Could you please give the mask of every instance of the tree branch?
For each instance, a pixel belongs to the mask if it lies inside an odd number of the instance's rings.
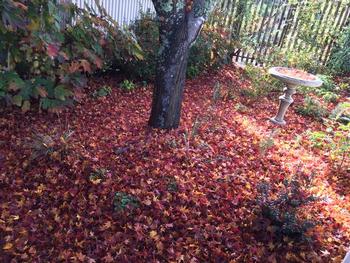
[[[201,30],[205,20],[204,17],[195,17],[191,15],[188,18],[187,27],[188,33],[187,40],[190,46],[191,45],[192,45],[197,38]]]

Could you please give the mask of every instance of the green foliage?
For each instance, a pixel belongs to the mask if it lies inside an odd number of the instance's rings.
[[[340,103],[337,107],[333,112],[330,117],[331,118],[326,124],[328,128],[324,131],[317,131],[309,133],[309,139],[311,142],[313,147],[323,149],[329,152],[329,156],[334,165],[340,171],[349,158],[350,154],[350,103]],[[340,119],[341,123],[338,122]]]
[[[29,110],[32,102],[38,100],[40,108],[57,110],[61,107],[72,103],[77,92],[86,85],[85,74],[91,74],[110,65],[110,61],[118,60],[123,61],[133,59],[142,59],[142,52],[130,32],[118,29],[117,23],[109,17],[101,6],[97,4],[98,12],[88,7],[81,9],[74,4],[62,3],[52,0],[40,0],[28,1],[22,4],[9,0],[5,0],[0,6],[0,13],[6,23],[0,25],[0,72],[1,76],[0,87],[0,98],[4,98],[8,102],[20,107],[25,111]]]
[[[188,61],[187,74],[188,78],[193,78],[197,76],[202,72],[210,68],[217,68],[223,65],[231,62],[231,53],[233,49],[233,44],[225,38],[226,31],[222,27],[205,24],[200,33],[197,40],[191,48]],[[135,78],[149,81],[154,79],[158,52],[160,47],[159,40],[158,22],[151,13],[146,13],[141,15],[141,18],[135,21],[130,27],[134,33],[139,44],[144,52],[144,60],[139,61],[131,60],[126,63],[123,66],[126,72],[133,78]]]
[[[297,107],[296,110],[297,113],[306,116],[313,117],[317,119],[320,119],[326,116],[328,112],[327,111],[321,104],[320,102],[308,96],[304,99],[304,101],[303,105]]]
[[[350,103],[348,102],[342,102],[344,103],[339,103],[336,107],[332,112],[330,116],[330,118],[339,122],[346,124],[350,122]]]
[[[350,78],[348,78],[349,83],[348,81],[348,83],[343,82],[339,84],[339,89],[342,91],[347,91],[345,90],[350,91]]]
[[[132,195],[122,192],[116,192],[114,196],[113,203],[114,211],[118,212],[122,212],[126,210],[126,209],[133,210],[139,207],[140,205],[140,203],[138,199]]]
[[[324,71],[324,67],[320,61],[319,58],[315,52],[304,49],[296,51],[297,50],[291,50],[283,48],[281,49],[277,48],[272,52],[266,61],[262,61],[268,66],[281,66],[301,69],[314,74]]]
[[[170,192],[177,192],[178,190],[178,184],[175,178],[173,177],[168,177],[167,180],[167,190]]]
[[[337,84],[333,81],[333,77],[329,75],[318,75],[318,76],[323,82],[322,86],[320,87],[315,88],[309,87],[301,87],[300,90],[305,94],[309,94],[309,92],[311,92],[322,98],[325,102],[332,103],[336,103],[340,96],[337,94],[341,89],[341,87],[336,85]]]
[[[324,100],[324,101],[333,103],[337,102],[338,98],[339,100],[339,95],[336,94],[332,92],[325,92],[322,96],[322,97]]]
[[[33,134],[32,139],[29,145],[31,152],[30,161],[39,160],[43,158],[48,158],[51,160],[61,160],[69,153],[70,145],[70,140],[73,133],[72,131],[67,131],[63,133],[44,134],[40,133]]]
[[[303,241],[308,240],[307,232],[316,225],[316,221],[304,219],[305,215],[305,211],[303,211],[306,207],[318,199],[310,193],[308,189],[310,188],[312,181],[308,175],[300,174],[296,174],[289,179],[285,179],[282,184],[279,184],[277,190],[273,189],[270,183],[261,183],[258,188],[259,194],[257,200],[259,210],[263,218],[267,219],[272,227],[273,234],[279,239],[286,237],[296,241]]]
[[[332,162],[336,168],[340,171],[349,158],[350,152],[350,138],[349,136],[350,126],[349,122],[347,125],[343,124],[339,125],[331,124],[326,130],[326,132],[318,131],[309,133],[309,139],[311,142],[313,147],[329,151],[329,155]]]
[[[133,82],[128,80],[124,80],[120,85],[120,88],[124,90],[129,91],[133,90],[137,87],[136,86]]]
[[[318,76],[323,82],[322,87],[321,85],[321,89],[328,91],[334,91],[336,88],[336,86],[331,76],[325,75],[318,75]]]
[[[130,30],[134,33],[137,41],[140,45],[143,51],[144,55],[144,60],[130,60],[126,62],[123,66],[126,73],[130,74],[130,77],[147,81],[153,80],[155,75],[156,69],[156,58],[160,47],[159,40],[159,33],[158,28],[159,24],[152,13],[149,12],[145,13],[141,13],[140,19],[135,20],[133,24],[130,26]]]
[[[282,89],[282,83],[277,80],[269,75],[265,68],[263,68],[255,67],[251,65],[247,65],[244,72],[245,76],[249,79],[251,83],[251,87],[248,89],[242,89],[241,92],[242,95],[254,98],[254,99],[268,95],[270,92],[277,91],[281,89]]]
[[[208,25],[210,24],[205,24],[201,31],[199,36],[195,43],[191,48],[188,63],[188,68],[187,75],[189,78],[193,78],[197,76],[202,72],[208,69],[213,68],[218,68],[226,64],[231,63],[231,55],[233,48],[233,43],[224,36],[227,34],[223,27]]]
[[[328,63],[328,67],[336,73],[338,74],[342,74],[349,73],[350,71],[350,27],[349,27],[345,30],[344,30],[339,42],[336,48],[334,48],[329,61]]]
[[[103,85],[103,87],[99,89],[94,91],[92,95],[94,97],[105,97],[110,95],[112,91],[111,87],[105,85],[104,87]]]

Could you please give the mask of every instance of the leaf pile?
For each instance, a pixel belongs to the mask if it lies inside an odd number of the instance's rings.
[[[112,87],[111,95],[97,99],[88,95],[77,108],[61,113],[58,119],[55,115],[22,114],[12,111],[0,113],[0,223],[0,258],[4,263],[14,259],[27,262],[42,261],[102,262],[230,262],[292,262],[341,262],[350,241],[349,195],[343,192],[329,170],[327,160],[322,154],[310,150],[303,137],[305,129],[318,129],[321,124],[310,119],[298,116],[291,109],[287,114],[288,126],[278,129],[266,120],[276,112],[277,100],[272,93],[271,101],[263,98],[257,103],[239,95],[242,88],[250,86],[237,69],[226,67],[218,72],[212,72],[187,82],[181,128],[169,131],[150,130],[147,125],[151,100],[151,90],[144,88],[129,92],[118,89],[118,82],[112,78],[90,80],[89,84],[91,92],[105,85]],[[286,239],[281,244],[274,241],[262,242],[255,232],[257,187],[264,180],[276,186],[293,173],[301,163],[305,173],[315,172],[315,184],[309,190],[322,201],[313,203],[304,214],[315,217],[320,223],[312,233],[317,242],[309,244]],[[44,134],[63,134],[68,130],[72,131],[67,153],[60,158],[46,158],[30,161],[31,149],[26,146],[33,132]],[[221,84],[222,100],[212,101],[213,90],[217,83]],[[244,106],[244,111],[236,111],[238,102]],[[263,230],[268,235],[271,227]],[[298,94],[296,103],[302,99]]]

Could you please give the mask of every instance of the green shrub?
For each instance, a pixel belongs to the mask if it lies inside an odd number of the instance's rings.
[[[133,82],[128,80],[124,80],[120,85],[120,88],[124,89],[122,90],[130,91],[135,89],[136,87],[136,86]]]
[[[336,85],[333,80],[332,77],[333,76],[323,75],[318,75],[318,76],[323,82],[322,86],[318,89],[321,89],[327,91],[335,91],[336,87]]]
[[[140,202],[139,201],[135,196],[122,192],[116,192],[114,196],[113,203],[114,211],[118,212],[122,212],[126,210],[127,209],[132,211],[140,206]]]
[[[311,187],[311,178],[307,175],[301,174],[297,174],[288,179],[284,179],[283,184],[279,184],[277,189],[272,189],[272,185],[269,183],[261,183],[258,188],[259,194],[257,200],[260,214],[263,218],[267,219],[272,227],[275,238],[282,240],[285,236],[295,241],[301,241],[310,240],[306,233],[316,225],[316,220],[308,220],[304,219],[306,215],[304,209],[309,205],[318,199],[310,193],[308,189]]]
[[[213,68],[215,69],[227,64],[231,63],[232,59],[231,52],[232,54],[233,46],[234,44],[225,37],[225,29],[222,27],[205,24],[202,29],[194,45],[191,47],[189,56],[187,76],[191,78],[198,76],[202,72],[208,69]]]
[[[311,51],[303,50],[298,51],[294,50],[276,49],[269,57],[268,61],[264,61],[267,66],[282,66],[296,68],[301,69],[314,74],[325,71],[324,67],[315,53]]]
[[[187,77],[192,78],[196,77],[202,72],[210,68],[217,68],[223,65],[231,62],[231,53],[233,49],[233,44],[224,37],[225,30],[221,27],[216,27],[206,24],[205,24],[198,37],[194,45],[191,47],[188,60]],[[157,55],[160,47],[159,38],[158,23],[155,18],[151,13],[146,13],[141,15],[141,18],[135,21],[130,27],[134,33],[139,44],[144,52],[144,60],[139,61],[131,60],[124,65],[125,71],[133,78],[135,78],[149,81],[154,79],[156,68]]]
[[[143,51],[144,56],[144,60],[129,60],[122,66],[125,72],[130,75],[131,78],[143,80],[147,81],[151,81],[154,79],[156,70],[156,64],[158,51],[160,47],[159,38],[158,23],[153,15],[149,12],[145,13],[141,13],[140,19],[135,20],[133,24],[130,27],[135,36],[137,41],[140,45]]]
[[[0,5],[0,12],[5,22],[0,24],[0,54],[6,54],[0,58],[0,96],[8,102],[21,107],[23,111],[28,111],[33,101],[39,101],[40,108],[57,110],[73,101],[76,90],[86,86],[86,74],[91,74],[104,68],[112,60],[126,61],[132,58],[142,59],[142,53],[140,48],[134,40],[132,34],[124,30],[118,29],[116,22],[111,19],[98,4],[98,12],[90,8],[82,9],[73,4],[67,3],[59,3],[55,0],[33,1],[26,1],[22,4],[9,0],[4,0]]]
[[[111,87],[107,86],[103,86],[103,87],[99,89],[94,91],[92,95],[94,97],[105,97],[110,95],[112,91]]]
[[[268,95],[270,92],[282,90],[283,84],[274,78],[271,77],[268,73],[265,68],[261,68],[250,65],[246,65],[244,72],[245,76],[249,79],[251,83],[251,87],[249,89],[245,89],[241,90],[241,95],[246,96],[254,98],[262,97]]]
[[[297,107],[296,110],[297,113],[302,115],[307,116],[313,117],[319,119],[326,116],[327,114],[327,109],[324,108],[320,103],[320,102],[310,97],[306,97],[304,100],[304,101],[303,105]]]
[[[342,102],[337,105],[330,115],[330,118],[333,120],[346,124],[350,122],[350,103],[348,102]]]
[[[337,102],[338,98],[339,100],[339,95],[335,94],[337,93],[329,92],[325,92],[322,96],[322,97],[324,100],[324,101],[333,103]]]
[[[328,155],[333,165],[333,167],[340,171],[344,168],[344,166],[348,161],[350,154],[350,138],[349,134],[350,130],[350,121],[346,124],[340,124],[332,121],[328,123],[326,131],[318,131],[309,133],[309,139],[311,142],[313,147],[326,150],[329,154]]]
[[[329,61],[327,65],[329,68],[337,74],[342,74],[349,73],[350,71],[350,25],[348,28],[344,30],[343,35],[342,35],[338,44],[333,50]]]

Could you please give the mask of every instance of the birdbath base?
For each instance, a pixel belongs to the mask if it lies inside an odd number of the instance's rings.
[[[292,95],[296,93],[296,86],[290,84],[285,88],[284,89],[284,93],[283,95],[279,97],[280,102],[279,104],[279,108],[278,112],[276,116],[270,119],[273,123],[280,125],[286,125],[286,120],[285,122],[284,117],[286,113],[288,108],[294,101],[292,97]]]
[[[286,125],[286,120],[285,122],[284,117],[290,104],[292,104],[294,100],[293,101],[292,95],[296,93],[296,86],[318,87],[322,85],[323,83],[319,78],[313,75],[303,71],[295,69],[282,67],[274,67],[269,69],[269,74],[274,77],[286,84],[286,88],[284,90],[284,94],[279,97],[280,102],[278,112],[276,116],[270,119],[270,121],[278,125]]]
[[[284,120],[279,120],[281,121],[275,119],[277,118],[273,117],[273,118],[269,118],[269,120],[275,124],[283,126],[284,125],[286,125],[286,121]]]

